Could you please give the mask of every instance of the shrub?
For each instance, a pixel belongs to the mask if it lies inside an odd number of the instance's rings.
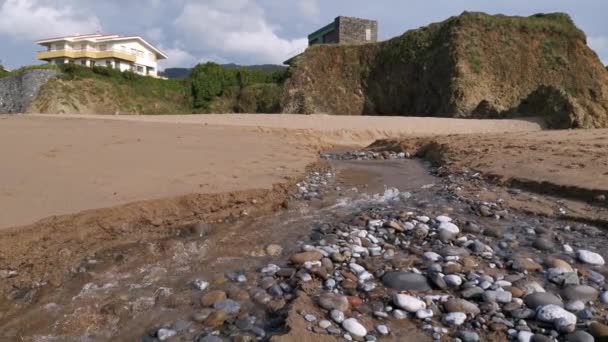
[[[279,84],[283,82],[285,75],[284,71],[269,72],[258,70],[252,70],[244,68],[225,68],[215,63],[209,62],[210,63],[200,64],[195,67],[188,79],[191,87],[194,108],[204,110],[210,110],[212,101],[219,97],[229,97],[233,94],[224,94],[228,90],[233,91],[236,86],[239,93],[244,89],[255,84]]]

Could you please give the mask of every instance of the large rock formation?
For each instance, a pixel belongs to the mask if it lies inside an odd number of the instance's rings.
[[[493,16],[480,13],[465,13],[459,16],[406,33],[401,36],[382,43],[353,46],[323,45],[311,47],[296,60],[289,73],[282,102],[283,111],[293,113],[313,113],[345,114],[450,116],[457,117],[483,117],[546,116],[552,127],[608,127],[608,74],[597,56],[587,45],[585,36],[566,14],[535,15],[530,17]]]
[[[20,72],[15,75],[7,76],[0,79],[0,114],[20,113],[24,113],[38,94],[41,87],[51,79],[59,74],[59,70],[49,69],[31,69]]]

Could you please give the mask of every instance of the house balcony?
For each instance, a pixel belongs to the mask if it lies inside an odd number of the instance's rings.
[[[37,53],[37,59],[47,61],[58,58],[65,58],[76,59],[80,58],[101,59],[112,59],[110,58],[118,59],[134,63],[137,57],[129,53],[123,51],[113,50],[100,51],[88,50],[75,50],[64,49],[60,50],[46,51],[41,51]]]

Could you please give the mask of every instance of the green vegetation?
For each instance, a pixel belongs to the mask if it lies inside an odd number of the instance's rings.
[[[0,78],[7,76],[10,73],[6,71],[5,71],[0,64]]]
[[[0,71],[0,78],[10,76],[17,75],[25,71],[30,70],[51,69],[57,69],[59,68],[55,65],[51,64],[43,64],[39,65],[35,65],[25,66],[18,69],[13,70],[9,72],[4,72]]]
[[[215,63],[197,64],[187,80],[191,87],[194,110],[198,112],[278,112],[281,93],[280,86],[285,76],[285,71],[268,72],[243,68],[225,68]]]
[[[182,80],[168,80],[139,75],[130,71],[122,72],[118,70],[101,66],[86,67],[72,63],[60,65],[47,65],[22,68],[9,74],[16,73],[35,68],[58,68],[61,72],[60,76],[46,84],[34,104],[33,110],[43,112],[75,113],[87,112],[111,114],[118,113],[144,114],[191,113],[220,113],[241,112],[256,113],[260,112],[269,113],[279,112],[282,84],[285,74],[284,70],[269,72],[244,68],[226,68],[214,63],[207,63],[196,66],[188,77]]]
[[[540,32],[563,35],[569,38],[585,38],[584,32],[577,28],[570,16],[564,13],[537,14],[527,17],[496,15],[489,15],[484,13],[474,12],[464,12],[461,16],[450,18],[445,23],[453,22],[461,24],[477,24],[483,26],[489,31],[500,30],[504,28],[511,30],[516,29],[525,32],[536,33]]]

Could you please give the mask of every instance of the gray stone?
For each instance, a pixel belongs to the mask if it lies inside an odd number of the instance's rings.
[[[548,239],[542,237],[538,237],[533,243],[533,247],[539,250],[546,251],[550,251],[555,249],[556,247],[554,243]]]
[[[572,331],[576,325],[577,319],[575,315],[556,305],[551,304],[539,308],[536,315],[536,319],[542,322],[553,323],[557,331],[564,332]]]
[[[449,287],[458,287],[462,285],[462,279],[460,276],[451,274],[449,275],[447,275],[443,278],[446,283]]]
[[[483,300],[486,302],[509,303],[512,299],[512,295],[511,292],[505,291],[485,291],[482,296]]]
[[[208,336],[201,337],[196,341],[198,342],[223,342],[223,341],[220,337],[213,335],[206,335]]]
[[[390,272],[382,277],[382,281],[384,285],[390,288],[400,291],[427,291],[432,290],[425,276],[419,274],[407,272]]]
[[[51,79],[60,74],[59,70],[47,69],[35,69],[23,71],[15,75],[0,78],[0,114],[24,113],[38,94],[42,86],[46,84]]]
[[[331,317],[333,321],[339,324],[343,322],[345,319],[345,315],[343,312],[336,310],[332,310],[330,313],[330,317]]]
[[[573,286],[568,286],[561,291],[561,294],[564,299],[570,301],[575,301],[579,300],[584,302],[593,301],[597,299],[599,293],[596,289],[590,286],[584,285],[575,285]]]
[[[579,330],[567,335],[565,339],[565,341],[570,342],[594,342],[595,340],[593,336],[588,333],[584,331]]]
[[[537,292],[528,295],[524,297],[524,302],[526,305],[528,307],[535,310],[539,307],[547,305],[552,304],[562,307],[564,306],[563,301],[559,298],[551,293],[543,292]]]
[[[480,341],[480,337],[479,336],[476,332],[472,331],[460,331],[458,334],[458,338],[459,338],[464,342],[476,342]]]
[[[225,299],[227,300],[223,300],[216,302],[213,307],[217,310],[223,311],[227,313],[232,315],[237,314],[240,310],[240,305],[239,303],[235,301],[230,299]]]
[[[484,293],[484,290],[479,287],[475,286],[474,286],[461,291],[461,296],[466,299],[476,299],[481,298]]]
[[[585,308],[585,303],[582,301],[576,300],[578,301],[572,301],[567,303],[565,307],[568,311],[574,312],[578,312],[584,310]]]

